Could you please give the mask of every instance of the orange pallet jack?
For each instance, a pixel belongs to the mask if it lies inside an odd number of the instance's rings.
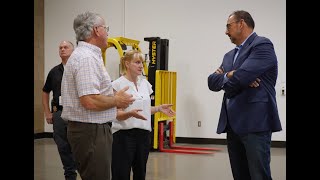
[[[164,148],[164,141],[165,143],[164,136],[164,122],[162,121],[163,122],[159,122],[159,151],[162,152],[177,153],[196,154],[213,154],[217,151],[221,151],[221,149],[219,148],[213,148],[199,147],[181,146],[174,145],[173,138],[173,131],[174,129],[173,124],[170,120],[168,123],[169,129],[169,149]]]

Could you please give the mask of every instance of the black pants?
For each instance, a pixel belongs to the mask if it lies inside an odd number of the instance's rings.
[[[147,130],[138,129],[134,128],[136,129],[122,130],[117,131],[113,134],[112,157],[112,180],[130,180],[130,173],[132,167],[133,176],[133,180],[145,180],[146,174],[146,169],[147,163],[150,147],[150,139],[151,133]]]
[[[58,151],[63,165],[64,171],[64,175],[66,180],[76,180],[77,175],[76,170],[77,168],[76,163],[73,156],[70,145],[67,139],[67,122],[65,121],[61,118],[61,112],[63,111],[58,111],[53,113],[53,136],[54,140],[57,145]]]

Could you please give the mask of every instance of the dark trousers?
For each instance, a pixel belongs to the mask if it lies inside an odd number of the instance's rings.
[[[61,111],[58,111],[53,113],[53,136],[54,140],[57,145],[58,151],[63,165],[64,171],[64,175],[66,180],[76,180],[77,175],[76,170],[76,165],[71,149],[70,145],[67,139],[67,122],[62,119],[61,116]]]
[[[79,122],[69,121],[68,124],[68,132],[67,136],[77,163],[78,163],[78,171],[80,175],[82,180],[111,180],[111,161],[112,153],[111,155],[112,147],[112,135],[110,127],[107,123],[102,124],[90,123],[83,123]]]
[[[248,133],[250,134],[240,135],[236,134],[230,129],[228,129],[227,134],[227,144],[229,156],[232,172],[234,180],[272,180],[270,166],[270,155],[271,137],[272,133],[270,131],[266,132]]]
[[[133,176],[133,180],[145,180],[146,174],[146,169],[147,163],[150,147],[150,139],[151,133],[147,130],[138,129],[134,128],[135,129],[123,130],[119,130],[113,134],[112,159],[112,180],[130,180],[130,173],[132,168]]]

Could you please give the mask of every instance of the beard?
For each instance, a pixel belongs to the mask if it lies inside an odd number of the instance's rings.
[[[235,38],[230,36],[230,40],[234,45],[236,40]]]
[[[233,44],[236,44],[237,38],[234,37],[240,37],[241,31],[242,30],[238,30],[236,31],[234,36],[229,36],[230,39]]]

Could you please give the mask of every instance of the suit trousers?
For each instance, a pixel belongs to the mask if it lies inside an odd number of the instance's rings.
[[[76,171],[77,167],[76,168],[76,163],[73,156],[70,145],[67,139],[67,122],[62,119],[61,116],[61,110],[58,111],[53,113],[53,137],[58,149],[59,154],[63,165],[65,179],[68,180],[76,180],[77,175]]]
[[[150,138],[151,134],[150,131],[141,129],[133,128],[135,129],[124,130],[120,130],[114,133],[113,132],[112,166],[112,180],[130,180],[130,174],[132,168],[133,176],[133,180],[145,180],[146,174],[146,169],[147,163],[150,147]]]
[[[243,135],[239,135],[233,132],[230,127],[227,131],[227,144],[230,163],[234,180],[272,180],[270,166],[270,157],[271,135],[272,135],[271,131],[260,132],[244,134]]]

